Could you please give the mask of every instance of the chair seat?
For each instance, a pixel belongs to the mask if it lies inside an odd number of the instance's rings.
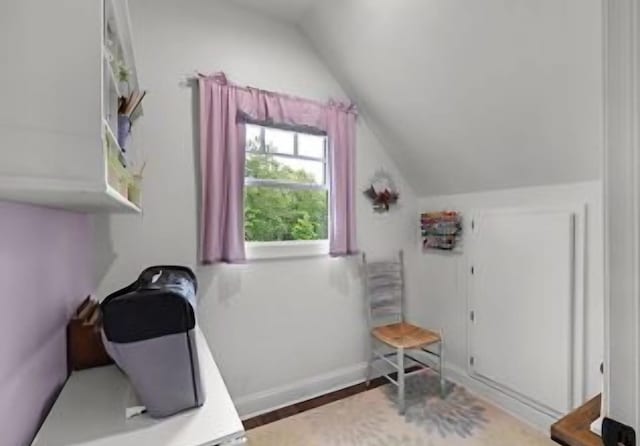
[[[395,348],[400,348],[409,349],[421,347],[441,342],[441,337],[438,333],[407,323],[403,322],[377,327],[372,330],[372,335],[380,341]]]

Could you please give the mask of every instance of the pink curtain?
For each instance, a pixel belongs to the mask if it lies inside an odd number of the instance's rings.
[[[242,121],[238,120],[237,91],[227,86],[223,77],[200,78],[200,156],[202,188],[201,193],[201,260],[205,263],[227,262],[232,263],[242,262],[245,258],[243,205],[245,128]]]
[[[243,208],[245,120],[296,127],[310,127],[326,132],[328,138],[331,171],[330,228],[330,252],[334,257],[357,253],[355,229],[355,126],[357,113],[355,107],[333,102],[326,104],[252,88],[237,86],[229,83],[222,72],[211,76],[202,76],[199,81],[200,93],[200,148],[202,187],[201,218],[201,260],[205,263],[227,262],[234,263],[245,261]]]
[[[330,214],[331,218],[330,231],[330,255],[335,256],[345,256],[357,253],[355,197],[355,139],[356,117],[352,107],[346,107],[341,104],[331,104],[326,108],[327,120],[327,126],[326,130],[329,144],[329,157],[331,177],[330,182],[331,197],[330,202]]]

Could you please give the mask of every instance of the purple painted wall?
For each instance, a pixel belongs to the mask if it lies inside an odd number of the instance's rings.
[[[92,291],[92,253],[91,228],[89,216],[39,207],[0,202],[0,445],[5,446],[20,446],[29,444],[51,400],[66,378],[66,351],[65,328],[67,320],[80,301]]]

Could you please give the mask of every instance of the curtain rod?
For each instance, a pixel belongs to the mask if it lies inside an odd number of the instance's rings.
[[[187,87],[191,86],[195,83],[194,82],[201,78],[203,76],[201,72],[197,70],[192,71],[184,74],[180,77],[179,81],[179,85]]]
[[[322,106],[327,105],[324,102],[317,100],[279,93],[268,90],[247,86],[237,85],[230,83],[228,84],[233,85],[238,88],[248,90],[256,90],[271,94],[276,94],[293,99],[304,101]],[[190,87],[194,85],[194,81],[201,79],[209,76],[198,70],[194,70],[184,75],[179,82],[181,86]],[[328,104],[333,103],[346,106],[357,113],[357,108],[355,104],[349,100],[349,102],[345,102],[338,100],[329,99]],[[215,74],[220,74],[226,78],[225,72],[219,72]]]

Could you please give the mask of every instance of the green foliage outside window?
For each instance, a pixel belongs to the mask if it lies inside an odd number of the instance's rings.
[[[328,238],[327,222],[327,190],[299,190],[280,187],[248,186],[245,190],[245,241],[323,240]],[[276,156],[269,154],[258,154],[255,143],[249,142],[246,164],[245,176],[250,178],[284,180],[311,184],[317,182],[311,174],[302,169],[294,169],[277,160]],[[271,152],[268,147],[266,152]]]

